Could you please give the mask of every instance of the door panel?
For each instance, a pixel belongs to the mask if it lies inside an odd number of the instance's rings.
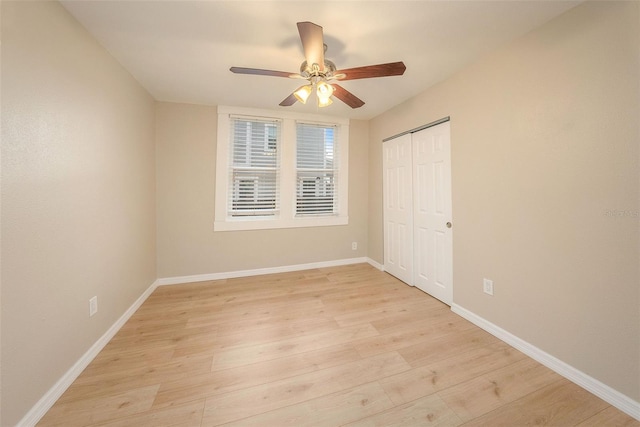
[[[412,134],[413,141],[414,187],[414,219],[415,238],[420,243],[414,246],[414,264],[419,268],[419,273],[415,275],[414,285],[448,304],[452,304],[452,230],[445,225],[451,221],[451,177],[449,123],[447,122]]]
[[[384,184],[383,189],[384,211],[384,267],[386,271],[407,283],[412,285],[413,265],[413,232],[412,225],[413,221],[412,202],[412,160],[411,135],[407,135],[383,143],[383,162]]]

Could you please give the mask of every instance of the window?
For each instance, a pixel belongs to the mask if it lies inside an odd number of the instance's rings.
[[[232,217],[247,216],[272,216],[278,213],[278,176],[279,166],[278,145],[280,124],[273,120],[261,120],[253,118],[230,117],[231,152],[229,170],[229,192],[228,215]]]
[[[287,112],[283,114],[274,112],[232,107],[218,107],[218,128],[217,143],[215,213],[214,231],[341,225],[348,224],[348,120],[312,115],[304,115]]]
[[[297,186],[296,215],[323,215],[337,213],[335,180],[337,176],[336,142],[336,127],[332,125],[324,125],[301,123],[296,124],[296,158]]]

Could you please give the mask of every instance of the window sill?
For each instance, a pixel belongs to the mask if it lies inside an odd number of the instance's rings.
[[[274,229],[290,228],[313,227],[333,226],[348,225],[349,217],[304,217],[286,220],[279,218],[254,220],[256,219],[229,219],[225,221],[214,221],[214,231],[234,231],[251,230]]]

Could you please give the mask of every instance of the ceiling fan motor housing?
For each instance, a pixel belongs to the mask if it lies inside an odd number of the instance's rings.
[[[331,61],[327,59],[324,59],[324,69],[321,69],[313,64],[309,66],[306,60],[301,64],[300,69],[300,74],[307,79],[311,77],[317,77],[319,76],[328,79],[332,78],[336,70],[335,64]]]

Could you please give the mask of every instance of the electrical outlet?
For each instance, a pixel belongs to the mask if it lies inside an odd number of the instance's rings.
[[[489,295],[493,295],[493,281],[489,279],[484,278],[483,281],[483,292]]]
[[[357,242],[352,242],[352,250],[357,250],[358,245]]]
[[[97,296],[93,296],[89,301],[89,313],[90,317],[96,314],[98,310],[98,305]]]

